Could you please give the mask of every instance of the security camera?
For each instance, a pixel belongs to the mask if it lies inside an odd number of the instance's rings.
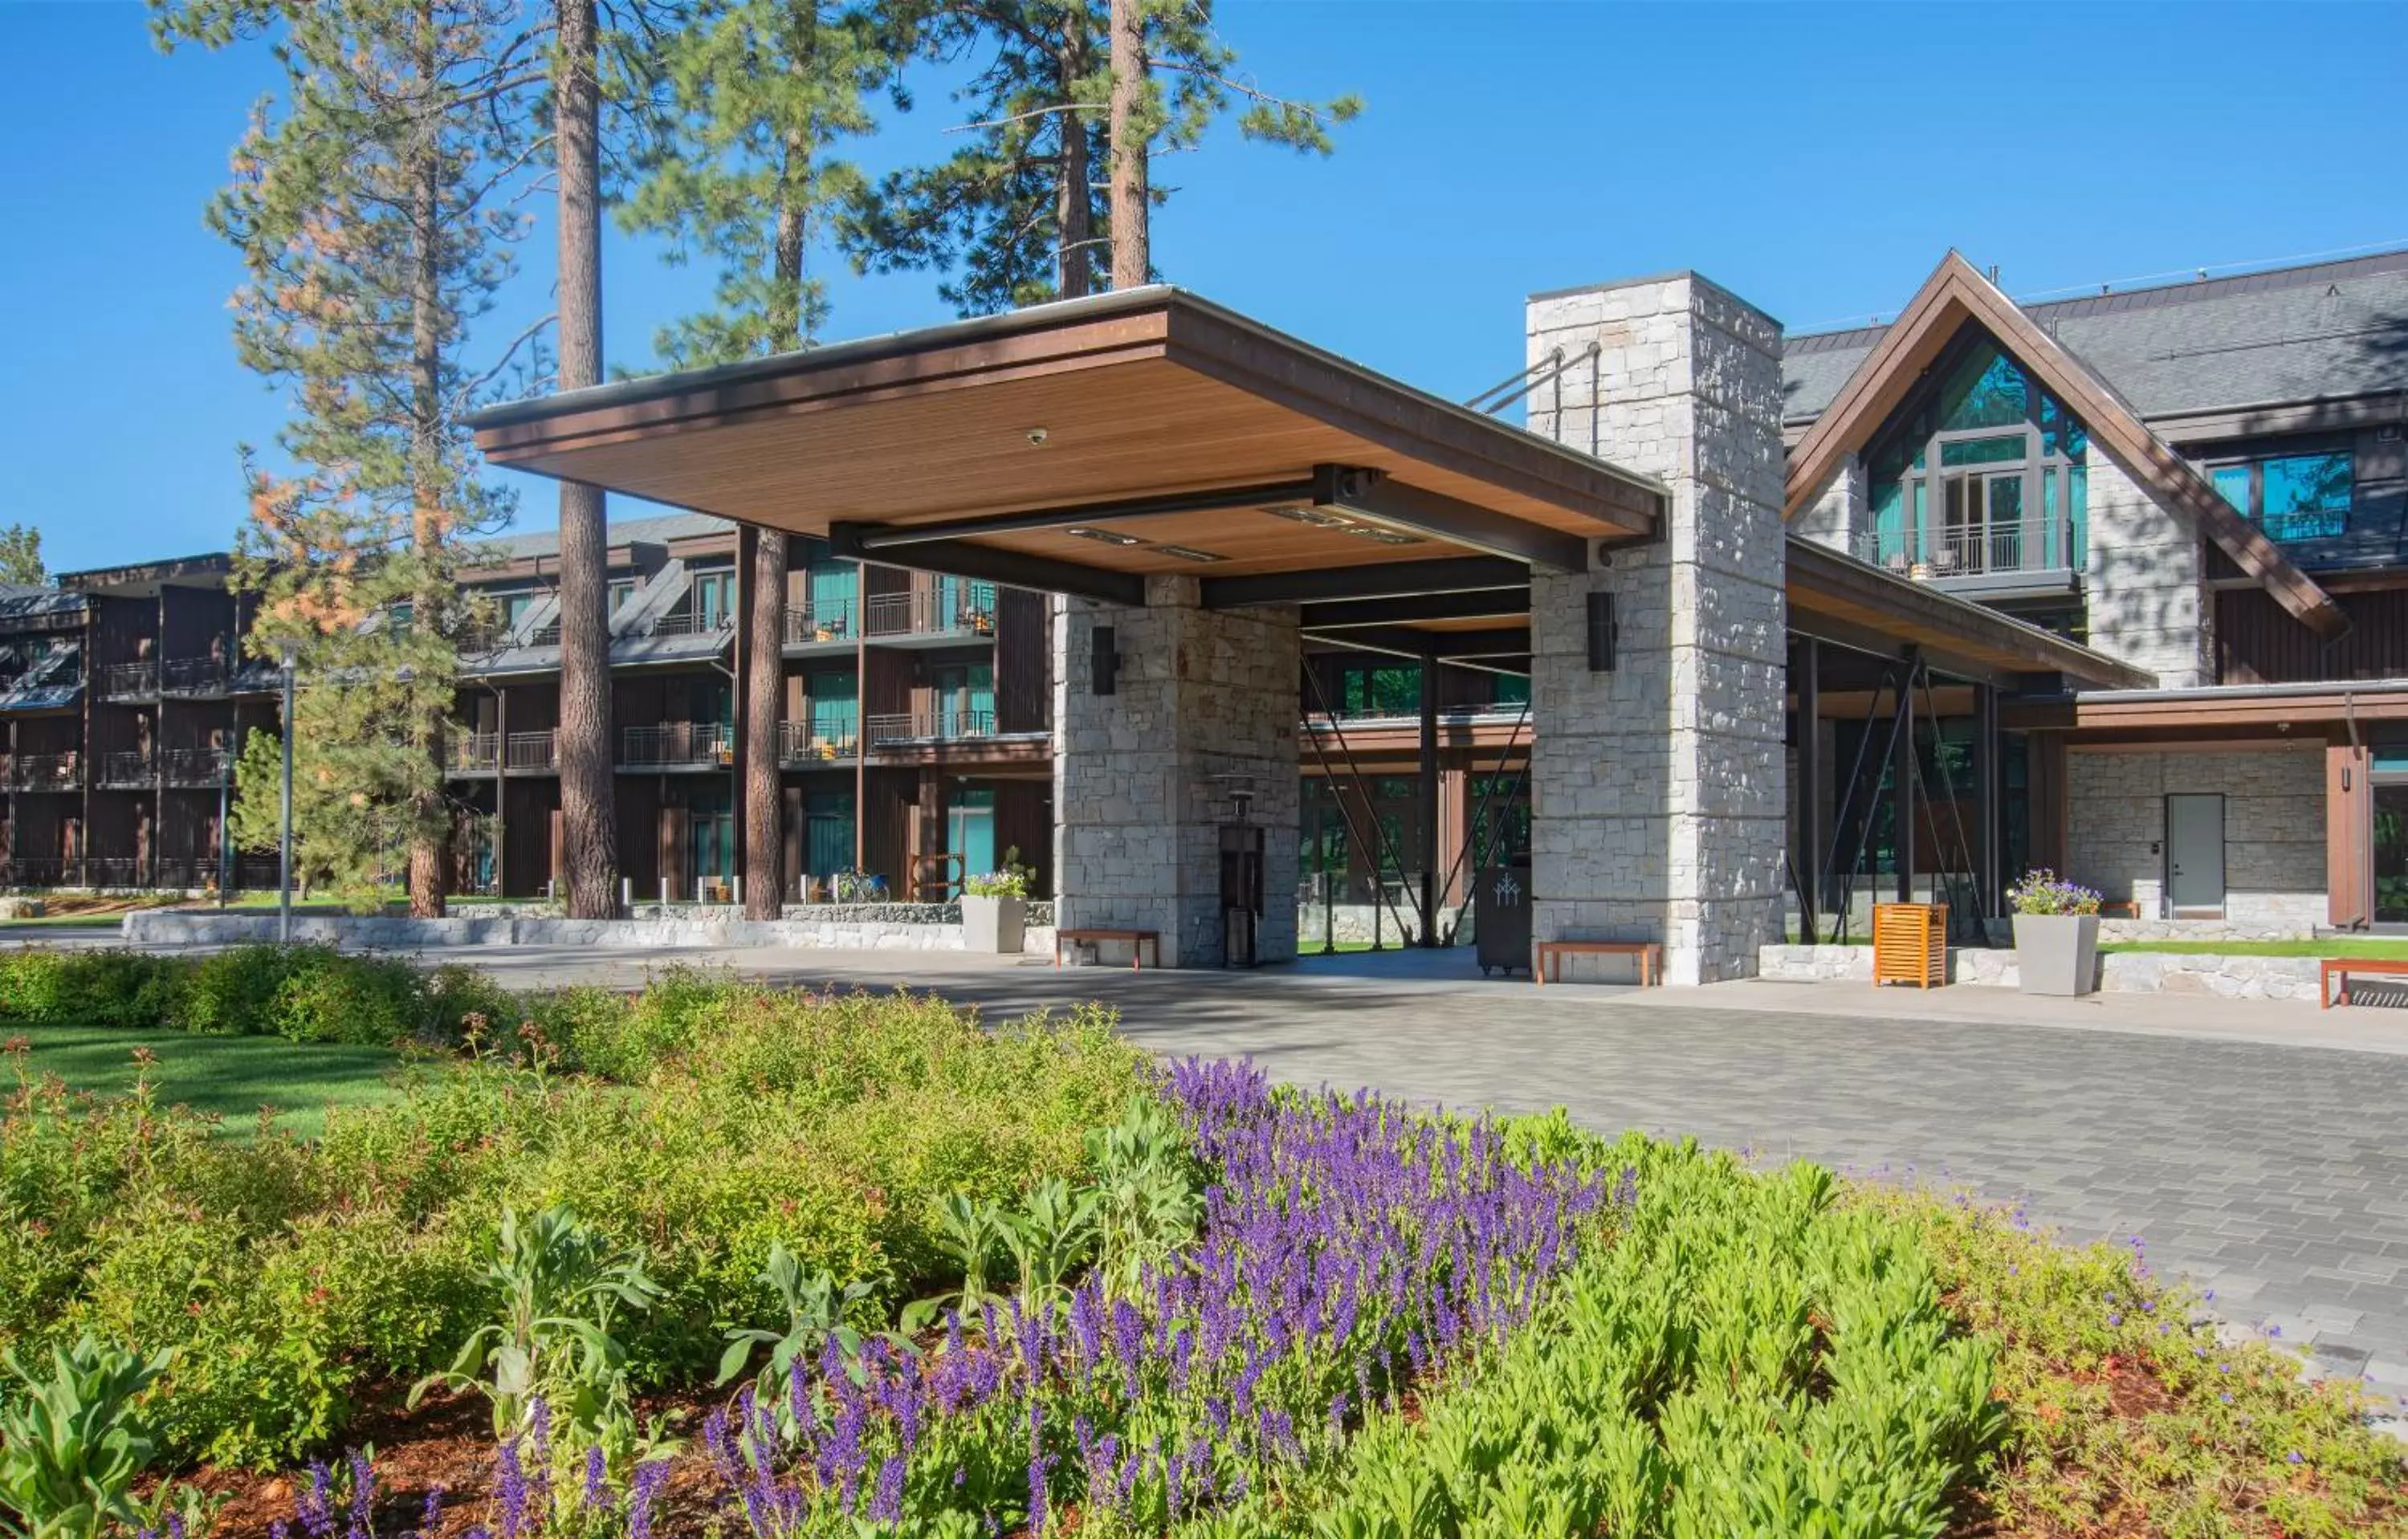
[[[1047,428],[1039,426],[1028,430],[1026,436],[1028,442],[1033,446],[1042,446],[1047,442],[1049,435]]]

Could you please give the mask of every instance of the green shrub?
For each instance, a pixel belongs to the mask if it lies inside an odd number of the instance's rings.
[[[189,964],[180,959],[112,948],[64,950],[30,948],[0,954],[0,1019],[46,1024],[75,1024],[116,1028],[150,1027],[171,1019],[179,1006],[180,990]]]

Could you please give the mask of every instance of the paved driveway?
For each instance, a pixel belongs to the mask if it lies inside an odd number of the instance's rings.
[[[1118,1005],[1131,1037],[1161,1054],[1250,1055],[1288,1080],[1375,1086],[1411,1098],[1522,1110],[1563,1104],[1586,1126],[1688,1133],[1770,1160],[1807,1157],[1861,1173],[1967,1184],[2080,1237],[2142,1238],[2155,1265],[2198,1279],[2229,1318],[2311,1347],[2322,1372],[2366,1376],[2379,1390],[2408,1396],[2408,1039],[2402,1014],[2222,1002],[2027,1005],[2002,991],[1956,989],[1925,1001],[1898,992],[1756,984],[1697,990],[1554,988],[1429,976],[1420,958],[1353,965],[1351,977],[1314,963],[1252,976],[1013,966],[963,958],[816,951],[691,953],[676,958],[581,949],[479,948],[463,953],[509,982],[630,981],[665,960],[716,962],[787,981],[930,988],[1002,1011],[1095,998]]]

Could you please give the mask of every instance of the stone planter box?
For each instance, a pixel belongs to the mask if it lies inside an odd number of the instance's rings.
[[[996,954],[1017,954],[1023,951],[1027,905],[1025,898],[1015,897],[963,895],[960,899],[965,950],[976,953]]]
[[[2097,949],[2100,920],[2096,916],[2017,914],[2014,918],[2015,947],[2020,988],[2027,993],[2064,996],[2085,995],[2095,990],[2097,976]]]

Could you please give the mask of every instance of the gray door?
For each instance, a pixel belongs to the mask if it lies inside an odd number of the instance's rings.
[[[2224,804],[2220,794],[2177,793],[2166,797],[2167,859],[2170,905],[2177,916],[2205,910],[2220,917],[2225,899]]]

